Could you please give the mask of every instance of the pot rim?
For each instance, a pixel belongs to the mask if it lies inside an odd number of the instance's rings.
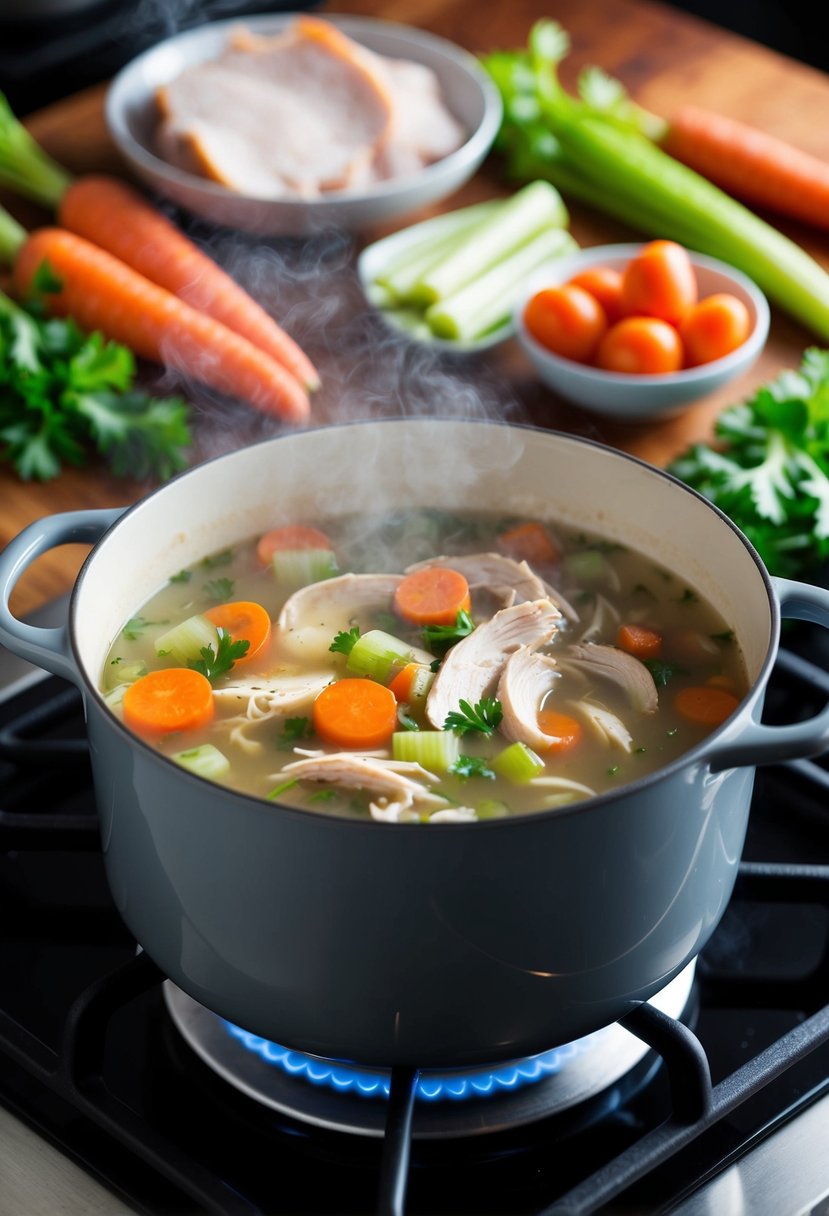
[[[488,830],[543,823],[549,819],[584,814],[620,798],[643,791],[704,758],[712,742],[729,728],[734,718],[765,689],[777,653],[781,620],[780,608],[768,570],[751,542],[723,511],[703,495],[672,474],[642,458],[594,439],[525,423],[508,422],[497,419],[459,418],[445,414],[414,418],[406,417],[360,418],[326,425],[325,430],[404,423],[408,425],[460,424],[499,427],[599,449],[655,474],[704,504],[725,524],[747,551],[758,570],[765,589],[770,616],[770,641],[759,672],[735,710],[721,725],[687,751],[661,767],[619,787],[562,807],[519,813],[498,819],[440,825],[442,831],[462,832]],[[216,463],[229,460],[252,447],[259,447],[320,429],[305,426],[265,438],[243,448],[210,457],[178,473],[128,507],[108,529],[85,558],[71,591],[68,608],[68,636],[76,668],[87,693],[92,693],[100,708],[124,739],[175,772],[183,780],[223,792],[231,800],[240,799],[252,809],[270,813],[272,807],[301,819],[328,820],[333,828],[389,832],[389,825],[369,819],[338,818],[313,809],[287,805],[223,786],[183,768],[132,731],[109,709],[99,688],[88,678],[85,665],[80,662],[76,630],[76,609],[84,581],[101,543],[120,527],[123,522],[165,491],[168,486]],[[422,829],[423,823],[400,823],[392,825],[395,831]]]

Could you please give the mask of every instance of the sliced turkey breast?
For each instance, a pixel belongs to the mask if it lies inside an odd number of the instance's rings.
[[[647,668],[637,659],[615,646],[588,642],[570,646],[565,655],[561,656],[563,662],[582,670],[609,680],[624,691],[633,707],[643,713],[655,713],[658,707],[658,694],[653,678]]]
[[[560,625],[561,614],[557,607],[546,598],[517,604],[501,610],[450,649],[437,672],[426,701],[426,715],[433,726],[442,730],[448,714],[456,709],[461,699],[473,704],[482,698],[494,694],[508,657],[522,646],[536,647],[548,642]]]
[[[542,579],[538,577],[526,561],[518,561],[496,552],[484,552],[472,554],[442,555],[410,565],[405,572],[433,566],[449,567],[464,575],[469,585],[471,594],[482,592],[489,594],[504,607],[517,603],[545,598],[555,604],[568,619],[577,620],[577,615],[570,605]]]
[[[272,716],[286,716],[309,710],[322,689],[336,679],[337,673],[332,669],[315,672],[282,671],[264,675],[245,675],[235,676],[227,683],[213,689],[214,700],[225,707],[236,705],[245,712],[247,717],[253,721]]]
[[[497,698],[501,704],[503,717],[499,729],[510,741],[521,741],[537,751],[546,751],[555,740],[540,729],[538,722],[539,711],[545,698],[560,675],[555,661],[552,657],[536,652],[532,646],[521,646],[506,662],[497,687]]]
[[[438,777],[416,763],[391,760],[345,752],[324,754],[306,758],[285,765],[280,775],[287,775],[300,780],[316,781],[347,788],[365,790],[377,796],[377,807],[400,808],[394,813],[399,820],[401,811],[419,807],[446,807],[446,799],[429,791],[428,784],[438,781]]]
[[[274,627],[274,641],[282,652],[311,662],[331,659],[330,646],[336,634],[362,621],[371,610],[389,610],[394,593],[403,576],[398,575],[350,573],[312,584],[297,591],[285,602]]]

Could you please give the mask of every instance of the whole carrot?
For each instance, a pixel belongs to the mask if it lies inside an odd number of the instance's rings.
[[[319,375],[305,352],[247,292],[137,190],[116,178],[93,175],[74,178],[41,148],[14,115],[5,98],[0,93],[0,183],[55,210],[59,224],[103,248],[146,277],[242,335],[286,367],[311,392],[319,386]]]
[[[671,118],[661,144],[665,151],[737,198],[824,229],[829,229],[829,163],[751,125],[695,105],[688,104],[680,108]]]
[[[45,306],[56,315],[72,317],[84,330],[100,330],[104,335],[131,348],[135,354],[180,370],[228,395],[240,397],[266,413],[277,415],[293,423],[306,421],[310,408],[307,393],[292,374],[247,340],[149,280],[107,252],[78,235],[56,228],[42,228],[28,235],[14,256],[13,279],[17,296],[27,299],[36,289],[36,276],[45,263],[61,287],[44,295]]]

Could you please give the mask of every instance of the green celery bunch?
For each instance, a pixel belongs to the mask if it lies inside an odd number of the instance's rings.
[[[761,387],[751,399],[724,410],[715,424],[715,445],[696,444],[671,464],[668,470],[716,504],[754,544],[770,573],[790,577],[813,577],[829,555],[829,351],[811,348],[805,352],[799,370],[785,370],[775,380]]]
[[[671,239],[733,265],[753,279],[767,296],[825,341],[829,341],[829,275],[806,251],[716,186],[663,151],[659,144],[667,130],[667,123],[632,102],[622,85],[595,66],[587,69],[579,76],[577,96],[566,92],[558,78],[558,67],[569,51],[569,37],[557,22],[545,18],[533,26],[525,50],[492,52],[481,61],[500,91],[505,112],[495,145],[511,178],[517,181],[547,179],[561,191],[649,236]]]
[[[107,460],[116,475],[138,479],[165,479],[186,466],[185,450],[191,442],[186,401],[177,397],[155,398],[135,388],[135,358],[130,350],[95,333],[86,334],[70,319],[47,319],[35,303],[24,308],[0,292],[0,456],[11,462],[22,480],[49,480],[58,475],[64,463],[82,465],[91,447]]]

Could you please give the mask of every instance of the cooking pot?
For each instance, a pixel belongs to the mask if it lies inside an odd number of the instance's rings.
[[[82,692],[106,869],[114,900],[129,930],[162,970],[194,999],[243,1028],[298,1050],[375,1065],[465,1066],[540,1052],[612,1023],[667,984],[705,945],[729,901],[744,840],[756,764],[819,753],[829,747],[829,708],[806,722],[776,727],[760,724],[764,695],[778,645],[781,614],[829,624],[829,593],[809,585],[771,578],[746,538],[711,504],[669,475],[639,460],[587,440],[520,426],[429,418],[372,421],[291,433],[201,464],[164,485],[126,511],[81,511],[44,518],[24,530],[0,556],[0,642],[19,655],[75,683]],[[188,772],[129,732],[107,707],[98,686],[107,650],[128,618],[181,567],[279,523],[362,511],[405,506],[484,509],[556,520],[648,552],[712,602],[736,633],[751,688],[731,718],[683,757],[621,789],[562,809],[470,824],[395,824],[339,819],[234,793]],[[21,573],[42,551],[66,542],[96,542],[74,586],[65,626],[46,630],[21,623],[8,612],[8,596]]]

